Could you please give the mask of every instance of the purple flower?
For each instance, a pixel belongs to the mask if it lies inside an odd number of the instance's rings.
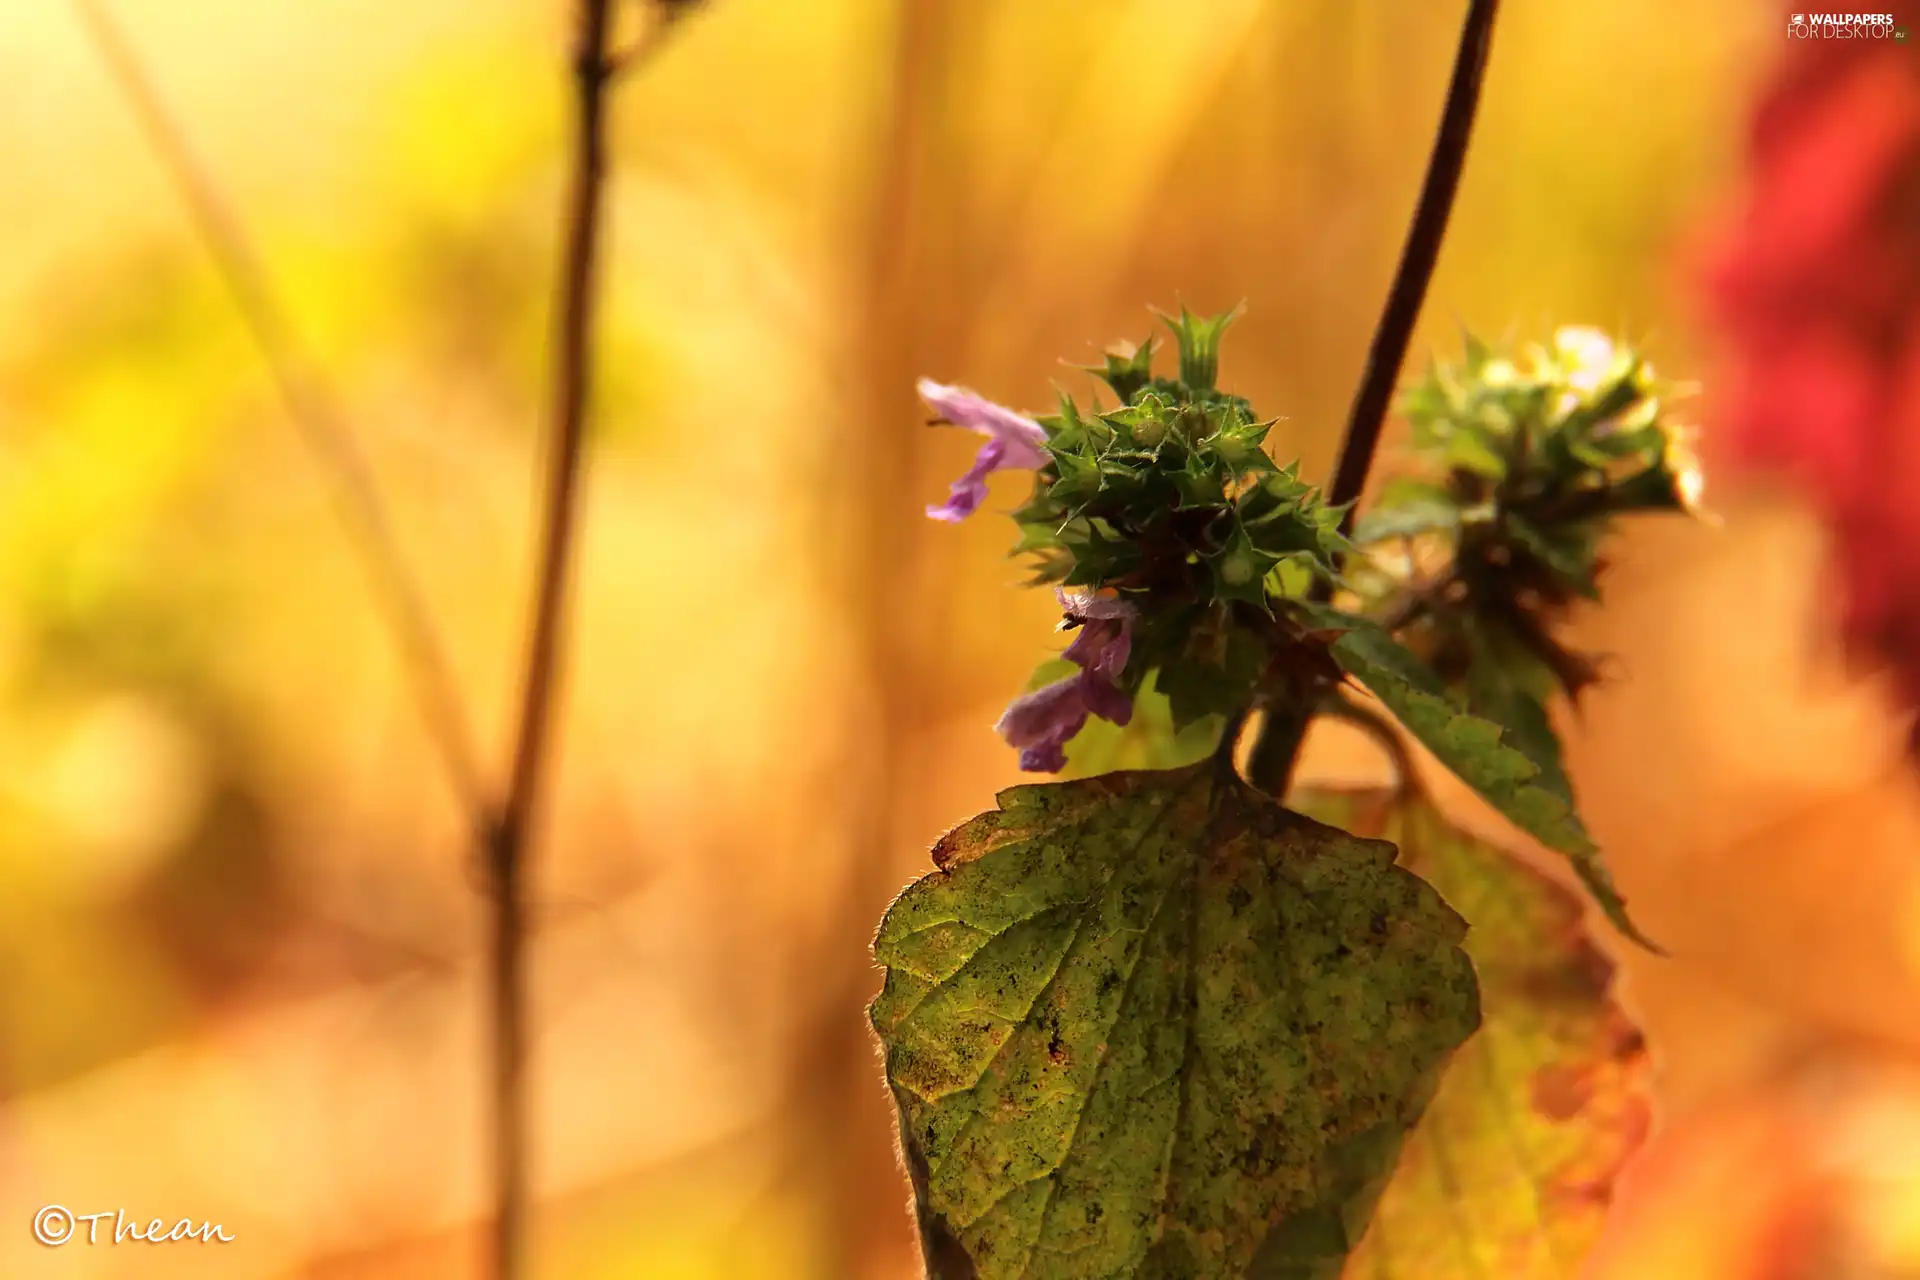
[[[1018,698],[1008,708],[995,728],[1010,744],[1020,750],[1020,767],[1024,772],[1058,773],[1066,764],[1065,746],[1086,723],[1091,711],[1081,690],[1081,677],[1070,677]]]
[[[1065,767],[1065,746],[1083,727],[1091,714],[1121,726],[1131,721],[1132,702],[1118,684],[1131,652],[1131,624],[1138,611],[1123,599],[1056,592],[1068,622],[1079,623],[1079,634],[1062,656],[1082,668],[1080,672],[1014,700],[996,727],[1009,744],[1021,750],[1020,765],[1023,771],[1053,773]]]
[[[963,389],[922,378],[917,387],[919,395],[939,415],[936,422],[968,428],[989,437],[976,456],[973,466],[951,486],[947,503],[926,509],[930,518],[953,522],[972,514],[987,495],[986,476],[1003,468],[1037,469],[1047,461],[1045,432],[1036,421]]]

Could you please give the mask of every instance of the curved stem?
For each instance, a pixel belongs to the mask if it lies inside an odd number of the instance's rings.
[[[1424,794],[1424,789],[1405,741],[1397,726],[1388,718],[1342,692],[1328,699],[1319,710],[1323,715],[1349,723],[1361,731],[1387,755],[1395,773],[1394,791],[1397,798],[1414,798]]]
[[[1313,714],[1312,707],[1294,705],[1270,707],[1266,710],[1249,759],[1247,775],[1251,784],[1277,799],[1284,799],[1295,761]]]
[[[1370,345],[1364,373],[1351,408],[1327,501],[1336,507],[1357,502],[1373,464],[1396,382],[1435,268],[1461,178],[1480,98],[1499,0],[1470,0],[1442,113],[1420,195],[1390,290]],[[1275,796],[1284,796],[1313,707],[1285,714],[1269,712],[1255,744],[1249,774],[1255,785]],[[1324,579],[1316,583],[1309,598],[1322,604],[1333,597],[1333,583]],[[1350,534],[1356,510],[1351,505],[1342,517],[1341,532]]]
[[[1232,774],[1236,772],[1235,755],[1246,723],[1252,714],[1252,707],[1243,709],[1231,716],[1223,728],[1212,755],[1213,766],[1224,774]]]
[[[1371,343],[1362,380],[1350,410],[1341,452],[1326,499],[1334,507],[1356,501],[1364,489],[1408,346],[1434,272],[1460,182],[1478,108],[1499,0],[1470,0],[1445,101],[1422,189],[1390,291]],[[1350,533],[1355,512],[1350,508],[1343,519],[1341,531]]]

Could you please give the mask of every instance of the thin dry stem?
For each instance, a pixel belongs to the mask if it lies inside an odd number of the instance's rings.
[[[495,1218],[493,1236],[494,1276],[514,1280],[524,1273],[527,1202],[526,989],[526,853],[552,735],[573,545],[579,521],[580,483],[590,389],[591,349],[606,170],[606,100],[611,80],[612,0],[580,0],[573,58],[575,127],[571,182],[563,217],[564,235],[553,380],[554,401],[549,429],[535,592],[529,620],[520,703],[508,787],[486,849],[493,882],[492,983]]]

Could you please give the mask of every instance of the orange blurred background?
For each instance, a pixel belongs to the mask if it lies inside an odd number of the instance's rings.
[[[1018,590],[1004,521],[925,521],[973,442],[924,428],[911,383],[922,373],[1042,409],[1108,341],[1146,335],[1147,306],[1250,307],[1225,348],[1225,383],[1284,421],[1273,441],[1324,473],[1409,216],[1452,55],[1457,7],[1309,1],[717,0],[619,92],[599,384],[560,747],[538,849],[535,1086],[538,1275],[891,1280],[916,1273],[886,1100],[860,1009],[877,984],[865,947],[886,900],[922,868],[930,840],[1019,776],[991,725],[1053,640],[1051,598]],[[152,150],[67,4],[0,5],[0,1272],[4,1277],[440,1277],[478,1273],[485,1192],[480,892],[457,807],[315,466]],[[1577,625],[1616,672],[1569,728],[1575,778],[1622,887],[1671,960],[1626,953],[1626,996],[1654,1043],[1664,1131],[1613,1238],[1610,1277],[1761,1276],[1696,1251],[1775,1226],[1748,1159],[1714,1173],[1742,1136],[1784,1124],[1833,1146],[1869,1098],[1920,1114],[1920,815],[1877,689],[1843,675],[1822,630],[1819,535],[1790,506],[1709,483],[1719,527],[1649,519],[1622,537],[1607,610]],[[564,146],[565,4],[504,0],[123,0],[121,17],[341,398],[448,639],[470,717],[503,761],[524,606]],[[1695,237],[1732,201],[1749,95],[1785,43],[1772,12],[1734,0],[1529,3],[1502,15],[1480,126],[1415,353],[1457,341],[1457,323],[1527,337],[1586,322],[1641,340],[1665,375],[1712,381],[1685,265]],[[1920,1140],[1808,1155],[1882,1189],[1852,1221],[1881,1275],[1920,1275]],[[26,1224],[53,1203],[222,1222],[233,1244],[44,1250]],[[1311,744],[1308,776],[1371,778],[1385,765],[1333,734]],[[1517,845],[1500,823],[1450,792],[1462,819]]]

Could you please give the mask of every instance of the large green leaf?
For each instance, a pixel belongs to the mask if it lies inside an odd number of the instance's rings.
[[[932,1280],[1078,1280],[1097,1277],[1334,1280],[1450,1054],[1478,1025],[1477,994],[1459,919],[1423,881],[1395,865],[1392,845],[1349,836],[1281,808],[1212,764],[1014,788],[935,846],[936,871],[908,888],[888,911],[874,946],[888,977],[870,1015],[883,1044]]]
[[[1401,864],[1427,878],[1472,925],[1466,945],[1481,983],[1485,1024],[1454,1058],[1381,1200],[1372,1227],[1347,1267],[1352,1280],[1555,1280],[1574,1276],[1599,1235],[1619,1171],[1640,1145],[1650,1120],[1649,1068],[1642,1038],[1611,997],[1612,966],[1595,948],[1583,927],[1581,904],[1573,895],[1510,856],[1450,826],[1423,800],[1397,802],[1380,792],[1323,792],[1296,795],[1295,803],[1323,820],[1393,840],[1401,849]]]
[[[1651,950],[1661,951],[1635,927],[1592,839],[1578,815],[1557,760],[1545,762],[1532,759],[1515,736],[1500,725],[1469,713],[1446,689],[1436,674],[1377,624],[1357,616],[1324,609],[1316,612],[1324,624],[1346,628],[1330,646],[1334,659],[1347,674],[1379,699],[1400,723],[1446,767],[1524,831],[1567,857],[1611,922],[1627,936]]]

